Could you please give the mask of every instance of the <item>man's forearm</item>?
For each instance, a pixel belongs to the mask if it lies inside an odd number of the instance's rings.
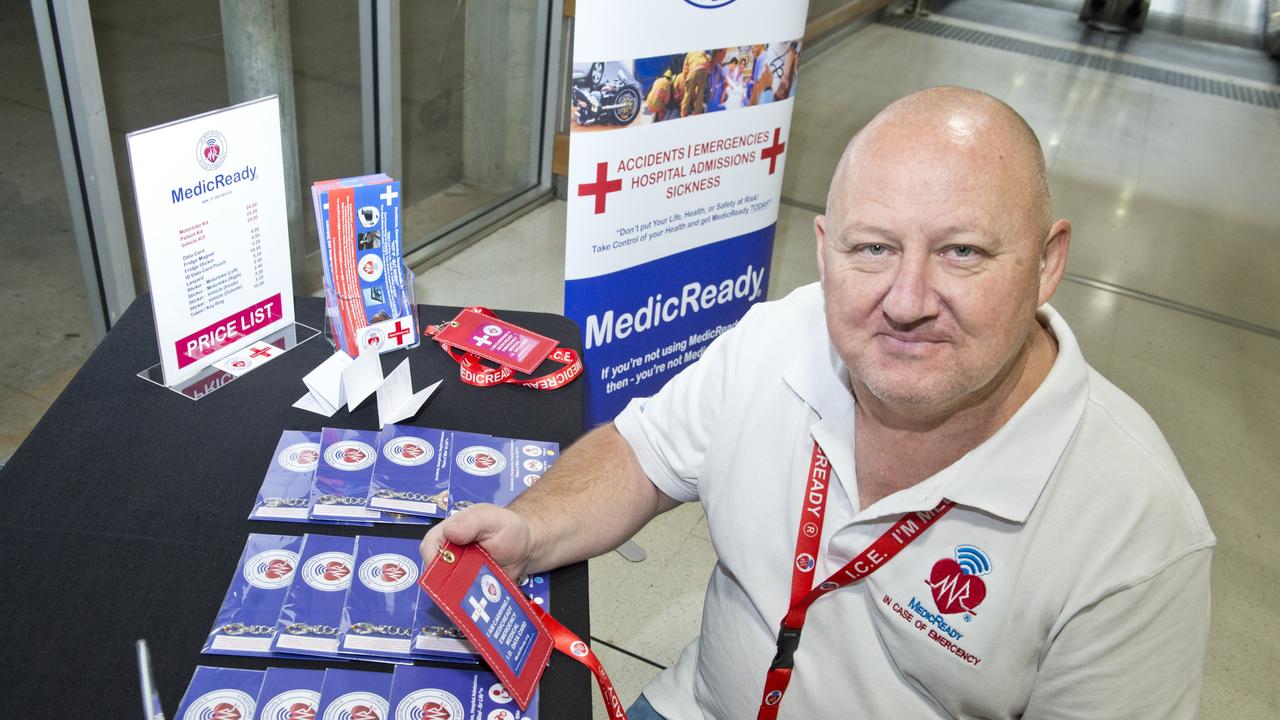
[[[678,503],[658,490],[644,473],[630,446],[621,436],[613,424],[609,423],[589,433],[567,450],[542,479],[513,502],[510,508],[529,522],[533,548],[527,572],[537,572],[577,562],[612,550],[629,538],[655,516],[675,507]]]

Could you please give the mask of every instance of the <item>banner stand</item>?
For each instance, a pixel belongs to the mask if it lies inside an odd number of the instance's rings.
[[[263,364],[250,360],[248,367],[238,374],[211,365],[195,377],[170,385],[165,385],[162,365],[158,363],[137,373],[138,377],[160,387],[169,389],[194,401],[199,400],[218,390]],[[262,338],[258,342],[275,348],[275,351],[267,350],[263,355],[273,359],[320,335],[320,331],[307,325],[295,322]],[[246,352],[246,358],[251,358],[253,350]]]

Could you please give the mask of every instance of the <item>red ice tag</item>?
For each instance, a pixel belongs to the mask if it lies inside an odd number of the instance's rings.
[[[527,709],[533,693],[547,664],[553,648],[553,638],[534,612],[530,602],[485,551],[477,545],[457,546],[447,542],[419,580],[421,586],[474,646],[522,709]]]
[[[460,312],[453,321],[443,326],[434,337],[436,341],[461,349],[526,374],[532,373],[558,345],[555,340],[532,332],[472,308],[467,308]]]

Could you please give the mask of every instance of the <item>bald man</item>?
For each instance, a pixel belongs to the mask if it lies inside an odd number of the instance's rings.
[[[1047,304],[1063,276],[1071,237],[1067,220],[1053,221],[1042,153],[1033,132],[1016,112],[988,95],[957,88],[934,88],[890,104],[850,142],[833,177],[826,214],[815,219],[820,282],[755,308],[655,396],[632,402],[613,422],[589,434],[509,510],[479,505],[434,528],[423,541],[424,558],[433,558],[441,540],[482,543],[514,576],[555,567],[609,551],[658,514],[684,502],[701,502],[718,559],[707,589],[700,636],[647,687],[631,710],[632,720],[718,718],[1192,718],[1197,712],[1209,617],[1209,568],[1214,536],[1176,460],[1155,424],[1137,404],[1088,366],[1066,322]],[[638,615],[661,598],[635,598]]]

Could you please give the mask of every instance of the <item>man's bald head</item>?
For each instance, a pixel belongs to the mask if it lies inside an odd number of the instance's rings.
[[[976,171],[991,175],[992,182],[1004,182],[1016,196],[1010,198],[1010,211],[1024,207],[1042,239],[1052,223],[1052,208],[1042,148],[1034,131],[1018,113],[997,98],[972,89],[943,86],[920,91],[897,100],[878,113],[847,145],[837,166],[827,198],[827,217],[837,216],[843,190],[858,172],[861,164],[874,159],[893,162],[926,164],[957,161],[970,163]]]

